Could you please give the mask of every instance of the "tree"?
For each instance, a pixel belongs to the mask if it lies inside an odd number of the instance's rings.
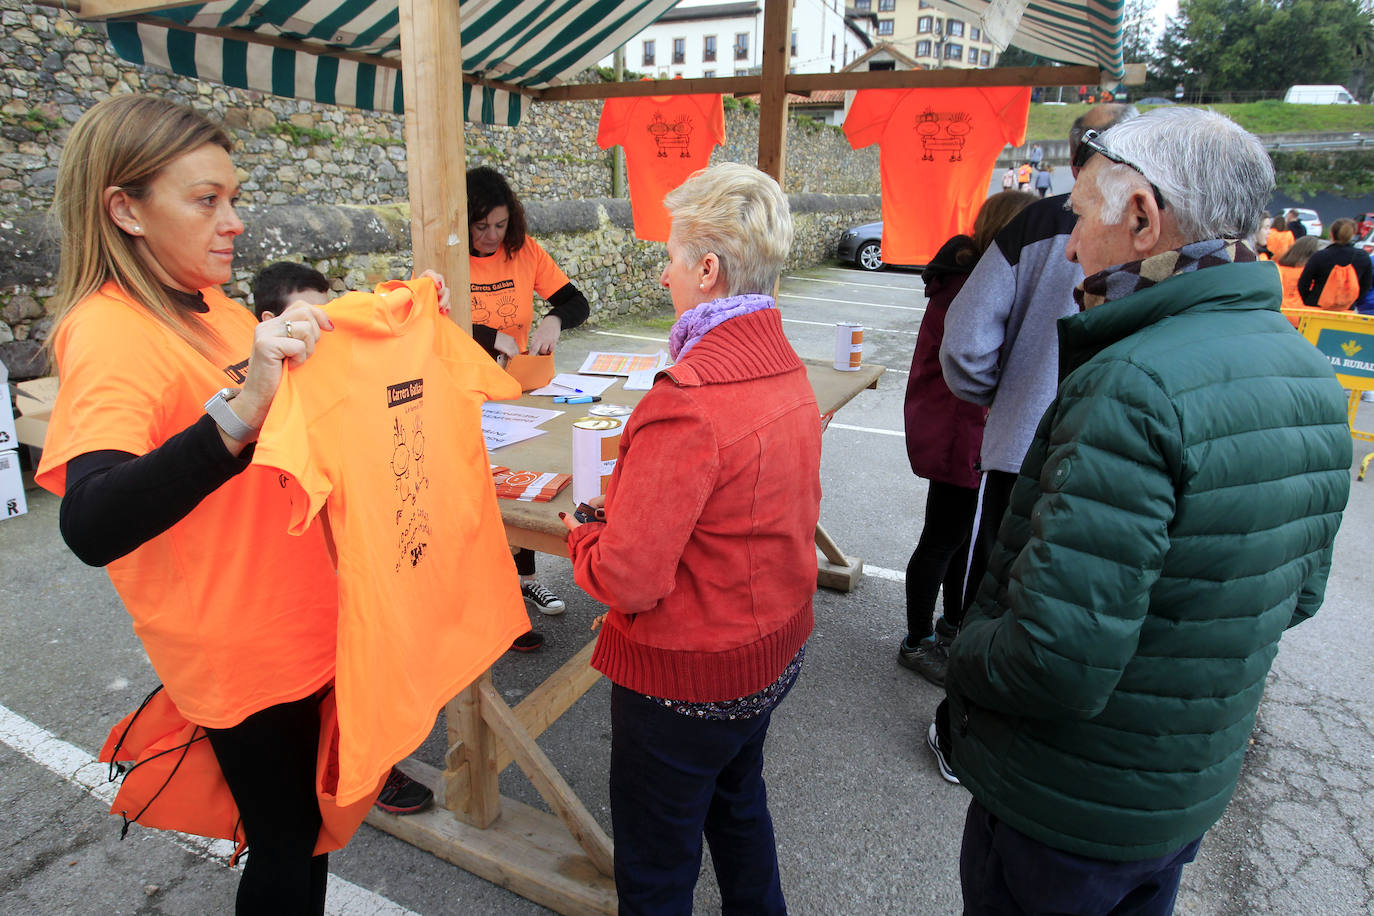
[[[1279,90],[1296,83],[1346,83],[1370,33],[1370,13],[1366,0],[1181,0],[1178,16],[1170,18],[1158,47],[1159,72],[1165,83],[1180,81],[1199,91],[1247,90]]]

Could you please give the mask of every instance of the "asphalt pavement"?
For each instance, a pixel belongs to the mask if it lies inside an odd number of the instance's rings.
[[[909,472],[902,437],[902,394],[924,304],[917,272],[824,267],[786,273],[781,296],[785,330],[802,357],[829,357],[835,321],[852,320],[866,325],[864,361],[888,367],[878,385],[840,411],[824,436],[822,521],[847,554],[863,557],[869,573],[853,593],[817,592],[816,627],[798,685],[775,713],[765,757],[784,885],[791,911],[800,914],[946,914],[960,911],[956,858],[968,794],[942,780],[922,739],[940,691],[894,662],[904,620],[903,569],[919,534],[926,485]],[[103,572],[80,565],[60,542],[55,498],[30,490],[30,514],[0,523],[0,811],[0,913],[209,913],[229,910],[237,875],[223,863],[222,849],[135,825],[121,842],[119,819],[109,816],[104,767],[90,763],[110,726],[154,687],[155,677]],[[1366,913],[1374,909],[1374,733],[1367,709],[1374,698],[1374,639],[1367,621],[1365,538],[1374,516],[1374,481],[1354,484],[1323,610],[1283,639],[1236,798],[1185,874],[1178,912],[1188,914]],[[346,849],[331,856],[331,914],[528,914],[548,911],[365,825]],[[540,745],[608,832],[609,688],[604,679],[539,739]],[[540,578],[568,601],[566,614],[534,621],[549,642],[539,654],[506,656],[495,668],[495,686],[515,703],[590,639],[589,622],[602,609],[576,588],[566,559],[540,557]],[[629,325],[569,332],[559,345],[558,365],[571,368],[590,349],[650,351],[665,346],[670,315],[665,294],[663,316]],[[544,807],[516,766],[500,779],[504,794]],[[714,879],[707,863],[697,890],[697,912],[720,912]],[[438,727],[417,755],[437,767],[444,751]],[[1374,405],[1365,405],[1356,424],[1374,430]]]

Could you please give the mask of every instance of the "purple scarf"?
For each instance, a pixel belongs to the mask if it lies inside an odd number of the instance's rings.
[[[746,294],[739,296],[727,297],[705,302],[683,313],[672,327],[670,334],[670,354],[674,360],[681,358],[707,333],[715,327],[730,319],[775,306],[772,297],[761,294]]]

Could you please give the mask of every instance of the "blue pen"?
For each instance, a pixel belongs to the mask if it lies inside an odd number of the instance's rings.
[[[582,389],[560,383],[556,381],[551,381],[549,384],[555,387],[561,388],[565,390],[571,391],[577,394],[585,394],[584,390]]]

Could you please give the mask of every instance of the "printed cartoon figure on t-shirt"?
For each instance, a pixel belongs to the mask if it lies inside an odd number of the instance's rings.
[[[514,294],[514,280],[501,280],[493,283],[471,283],[472,323],[494,328],[499,331],[506,331],[519,325],[519,307]]]
[[[967,136],[972,128],[970,115],[967,111],[944,112],[938,113],[929,107],[918,117],[915,129],[921,140],[922,148],[922,160],[934,161],[936,152],[949,152],[949,162],[962,161],[962,155]]]
[[[393,416],[391,433],[393,446],[391,465],[397,502],[395,518],[398,534],[398,555],[394,568],[398,572],[405,566],[417,567],[425,554],[432,530],[423,495],[429,488],[430,482],[425,470],[425,440],[423,430],[423,379],[416,379],[387,386],[388,407],[401,409],[401,415]]]
[[[692,158],[690,143],[692,131],[691,118],[684,114],[677,117],[671,124],[665,121],[661,112],[655,111],[651,122],[646,128],[654,141],[658,157],[667,158],[670,150],[675,151],[680,158]]]

